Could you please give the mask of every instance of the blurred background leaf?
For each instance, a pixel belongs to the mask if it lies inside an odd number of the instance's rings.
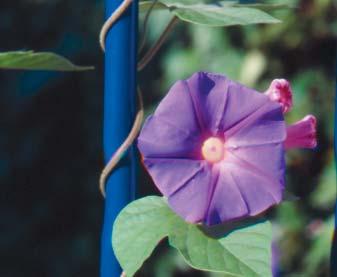
[[[312,236],[310,247],[308,253],[305,257],[303,263],[303,269],[302,273],[306,276],[323,276],[326,274],[323,268],[329,267],[329,261],[331,250],[331,246],[334,227],[334,217],[331,217],[323,222],[314,222],[309,230]]]
[[[32,51],[12,51],[8,52],[0,52],[0,69],[13,69],[36,70],[59,71],[78,71],[91,70],[95,68],[86,66],[77,66],[75,65],[65,58],[53,53],[44,52],[36,53]]]
[[[319,209],[320,208],[330,210],[334,207],[336,200],[336,167],[333,157],[319,177],[316,189],[315,189],[311,195],[312,204],[315,208]]]

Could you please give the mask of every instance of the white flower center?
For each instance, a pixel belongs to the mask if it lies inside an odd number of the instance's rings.
[[[203,158],[209,162],[214,163],[216,163],[222,160],[223,160],[225,154],[224,143],[220,138],[214,137],[210,137],[203,143],[202,150],[202,154]]]

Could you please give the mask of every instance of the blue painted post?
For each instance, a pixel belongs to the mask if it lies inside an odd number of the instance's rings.
[[[131,6],[118,21],[114,25],[107,36],[106,42],[105,65],[105,83],[104,106],[104,155],[106,163],[127,136],[132,126],[135,114],[136,98],[136,83],[137,41],[138,1],[134,0]],[[104,221],[101,242],[101,258],[100,277],[119,277],[121,273],[121,269],[113,253],[111,241],[113,223],[120,210],[135,198],[136,176],[136,160],[135,149],[130,149],[108,179],[106,186],[106,193]],[[122,0],[105,0],[106,8],[106,17],[107,19],[120,4]]]

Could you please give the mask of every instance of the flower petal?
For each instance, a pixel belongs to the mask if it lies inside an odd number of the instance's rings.
[[[161,193],[165,196],[169,196],[174,193],[184,185],[200,171],[203,169],[205,163],[202,161],[183,159],[152,158],[144,158],[144,163],[149,171],[154,182],[157,186]]]
[[[250,216],[254,216],[259,214],[266,210],[270,207],[279,203],[282,201],[282,185],[278,182],[259,172],[258,170],[245,168],[243,171],[242,168],[237,166],[233,168],[231,172],[241,192],[246,204],[248,207]]]
[[[195,223],[202,221],[205,215],[208,204],[208,197],[212,175],[211,172],[211,167],[205,161],[199,161],[179,159],[146,159],[144,161],[156,185],[164,196],[168,197],[168,201],[171,208],[178,214],[188,222]]]
[[[202,142],[200,140],[200,130],[198,121],[196,117],[193,103],[190,94],[189,89],[185,81],[179,81],[174,84],[168,93],[158,106],[153,116],[150,116],[145,122],[138,139],[138,146],[142,154],[145,158],[150,157],[181,158],[200,157],[200,146]]]
[[[282,185],[278,182],[274,180],[269,176],[262,173],[252,165],[248,163],[240,163],[234,158],[234,163],[230,162],[225,162],[219,165],[220,171],[218,180],[215,187],[208,211],[206,221],[208,225],[218,224],[222,222],[228,221],[248,216],[254,216],[259,214],[282,200]]]
[[[189,88],[187,85],[186,81],[177,81],[171,88],[167,94],[162,101],[161,101],[154,114],[157,117],[171,124],[172,128],[183,130],[193,135],[196,135],[200,133],[199,122],[198,122],[193,101],[192,101]]]
[[[230,166],[221,164],[219,168],[218,178],[214,184],[213,192],[210,198],[209,204],[205,220],[206,225],[212,225],[219,224],[226,221],[242,217],[248,214],[249,211],[236,182],[228,170]]]
[[[201,154],[199,150],[201,147],[201,142],[198,135],[189,132],[188,130],[179,128],[173,123],[162,117],[155,115],[149,117],[146,121],[138,138],[138,146],[144,158],[198,158]]]
[[[192,99],[194,104],[195,110],[200,126],[202,130],[210,135],[216,135],[220,130],[220,125],[223,119],[227,98],[227,90],[230,80],[224,76],[221,75],[203,72],[199,72],[192,75],[187,81],[190,93]]]
[[[203,72],[199,72],[194,74],[186,81],[194,107],[196,117],[203,132],[207,132],[211,135],[217,135],[234,126],[249,116],[267,103],[274,103],[265,95],[231,80],[224,76],[217,74]],[[274,104],[282,108],[278,103]]]
[[[267,96],[252,89],[246,87],[236,82],[229,80],[227,94],[227,100],[225,108],[223,111],[224,114],[220,129],[224,132],[232,128],[248,118],[255,113],[263,106],[268,103],[273,103]],[[278,106],[280,104],[274,103]]]
[[[258,145],[274,144],[277,143],[284,142],[286,138],[286,127],[280,105],[271,101],[267,101],[256,110],[240,121],[236,125],[225,131],[224,135],[225,137],[225,148],[252,147]]]
[[[227,155],[224,161],[226,163],[232,163],[236,165],[244,170],[248,170],[256,172],[267,179],[272,180],[274,185],[275,186],[270,188],[278,190],[284,187],[285,181],[285,168],[284,147],[282,143],[276,143],[278,144],[257,145],[259,146],[251,147],[239,148],[227,150]]]

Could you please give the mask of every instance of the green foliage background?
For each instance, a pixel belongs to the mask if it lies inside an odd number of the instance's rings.
[[[2,260],[0,275],[5,277],[20,276],[48,277],[79,276],[98,276],[99,244],[103,204],[97,186],[99,173],[102,166],[102,110],[103,58],[96,39],[103,19],[103,2],[98,0],[18,0],[0,4],[0,51],[33,49],[37,51],[53,51],[69,58],[77,64],[94,65],[96,70],[83,73],[10,72],[0,71],[0,146],[1,220],[0,253]],[[294,108],[286,117],[290,124],[309,113],[317,115],[319,146],[315,151],[304,150],[288,152],[287,190],[301,198],[295,202],[286,202],[269,213],[273,221],[274,244],[273,251],[277,259],[280,276],[328,276],[329,259],[333,224],[333,209],[336,197],[336,180],[333,153],[333,125],[337,23],[337,3],[333,0],[286,0],[296,9],[274,12],[275,16],[283,20],[283,24],[220,28],[211,28],[181,23],[175,28],[169,39],[156,57],[139,76],[139,83],[144,93],[146,112],[151,113],[174,81],[188,77],[195,71],[204,70],[222,73],[249,86],[265,91],[272,79],[282,77],[291,81],[294,92]],[[193,271],[164,240],[137,275],[146,277],[197,276],[212,276],[205,273]],[[155,41],[169,19],[168,12],[156,12],[151,16],[147,44],[147,48]],[[140,195],[158,194],[146,172],[140,167]]]

